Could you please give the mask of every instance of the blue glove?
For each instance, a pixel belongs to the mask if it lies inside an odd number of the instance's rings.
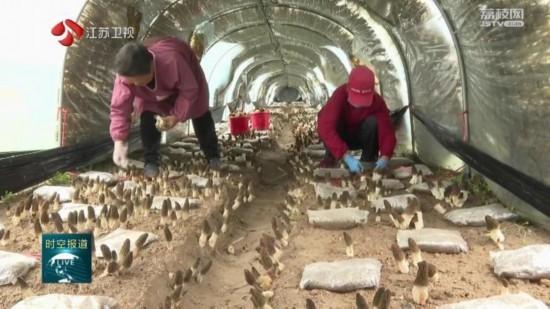
[[[343,158],[350,171],[353,173],[358,173],[363,171],[363,167],[359,160],[349,154],[346,154]]]
[[[379,158],[375,164],[375,169],[379,170],[387,168],[388,164],[389,163],[387,159],[381,158],[380,159]]]

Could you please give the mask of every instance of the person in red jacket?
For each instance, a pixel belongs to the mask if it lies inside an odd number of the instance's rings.
[[[384,100],[374,89],[375,80],[374,73],[365,66],[357,66],[351,72],[347,83],[337,88],[328,101],[318,114],[317,130],[320,138],[324,144],[327,151],[325,157],[321,162],[321,167],[332,167],[342,158],[352,173],[362,172],[364,168],[363,164],[349,153],[349,150],[362,149],[362,154],[360,160],[367,165],[376,169],[385,169],[388,165],[390,159],[393,154],[396,143],[396,137],[389,110]]]

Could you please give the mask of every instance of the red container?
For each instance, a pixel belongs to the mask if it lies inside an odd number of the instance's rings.
[[[270,115],[269,111],[259,111],[252,113],[251,118],[252,124],[252,128],[260,131],[269,130],[270,122]]]
[[[249,117],[247,116],[238,116],[236,117],[230,117],[229,119],[229,123],[230,133],[235,136],[247,133],[250,131],[249,124]]]

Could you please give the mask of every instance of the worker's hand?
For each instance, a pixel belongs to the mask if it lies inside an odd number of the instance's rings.
[[[361,162],[351,155],[350,154],[346,154],[343,158],[350,171],[353,173],[360,173],[363,171],[363,167],[361,163]]]
[[[170,115],[165,117],[157,116],[156,126],[159,131],[166,131],[172,129],[178,122],[177,118],[174,116]]]
[[[375,170],[382,170],[387,168],[388,167],[389,159],[387,156],[381,156],[377,161],[375,164]]]
[[[113,158],[113,162],[118,166],[122,168],[127,168],[128,164],[128,160],[127,156],[128,152],[128,143],[125,141],[115,141],[114,144]]]

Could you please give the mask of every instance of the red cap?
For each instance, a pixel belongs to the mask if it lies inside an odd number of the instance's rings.
[[[348,93],[348,99],[349,103],[355,106],[362,107],[369,106],[373,103],[374,91],[375,80],[374,73],[370,69],[365,66],[356,66],[350,73],[347,87]]]

